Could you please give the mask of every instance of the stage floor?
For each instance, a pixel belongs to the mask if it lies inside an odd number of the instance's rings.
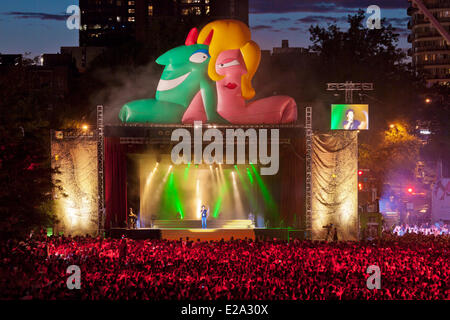
[[[250,228],[244,229],[214,228],[205,229],[197,228],[168,228],[130,229],[118,228],[116,229],[112,229],[107,232],[107,236],[114,238],[119,238],[124,235],[128,238],[137,240],[150,239],[160,239],[176,241],[182,240],[197,241],[220,241],[222,240],[227,241],[240,239],[241,240],[271,240],[276,239],[280,240],[297,239],[304,240],[304,231],[283,228],[273,229]]]
[[[200,219],[194,219],[196,220],[188,219],[184,219],[182,220],[155,220],[153,224],[153,228],[162,229],[201,229],[202,223]],[[255,226],[253,220],[233,220],[211,219],[207,219],[207,225],[209,229],[231,229],[235,230],[242,229],[253,229]]]

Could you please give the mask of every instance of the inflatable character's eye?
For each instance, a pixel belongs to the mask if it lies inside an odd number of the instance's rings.
[[[198,63],[199,64],[205,62],[209,57],[208,53],[203,51],[198,51],[191,55],[190,59],[188,60],[194,63]]]
[[[233,60],[233,61],[226,63],[222,63],[217,65],[218,68],[225,68],[233,66],[240,65],[239,61],[237,60]]]

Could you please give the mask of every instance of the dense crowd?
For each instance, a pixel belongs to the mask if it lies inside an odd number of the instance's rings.
[[[400,237],[390,234],[377,243],[289,241],[257,241],[243,240],[208,242],[152,240],[108,239],[85,237],[55,237],[37,236],[21,242],[10,240],[1,242],[0,261],[0,299],[206,299],[280,299],[284,300],[301,299],[450,299],[450,240],[448,236],[430,236],[411,234]],[[78,265],[81,270],[81,289],[69,290],[66,283],[69,276],[66,272],[69,265]],[[381,289],[368,290],[366,282],[370,275],[366,272],[369,265],[378,265],[381,271]]]
[[[432,224],[428,223],[426,223],[419,225],[412,225],[404,224],[398,225],[393,228],[393,233],[399,236],[404,236],[402,235],[413,233],[417,234],[430,235],[449,235],[449,227],[447,224],[439,223]]]

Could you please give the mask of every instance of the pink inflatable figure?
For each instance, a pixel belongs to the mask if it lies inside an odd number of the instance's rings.
[[[209,53],[211,57],[208,66],[208,76],[215,82],[217,91],[217,113],[228,122],[234,124],[277,124],[290,123],[297,120],[297,106],[293,98],[286,96],[274,96],[249,102],[256,94],[252,84],[252,80],[260,64],[261,54],[260,48],[251,38],[251,32],[247,25],[239,21],[233,20],[220,20],[209,23],[201,31],[198,38],[198,42],[209,41]],[[198,119],[205,119],[204,108],[201,104],[201,99],[195,97],[184,116],[183,123],[190,123]]]
[[[254,101],[247,104],[242,95],[241,80],[247,72],[246,66],[240,50],[228,50],[220,53],[217,60],[216,67],[216,72],[224,78],[216,82],[218,103],[217,108],[218,113],[224,118],[230,122],[236,124],[270,124],[289,123],[297,120],[297,106],[293,98],[286,96],[274,96]]]

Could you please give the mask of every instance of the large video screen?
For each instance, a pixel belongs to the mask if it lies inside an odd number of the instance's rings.
[[[369,106],[365,104],[333,104],[331,114],[331,130],[369,130]]]

